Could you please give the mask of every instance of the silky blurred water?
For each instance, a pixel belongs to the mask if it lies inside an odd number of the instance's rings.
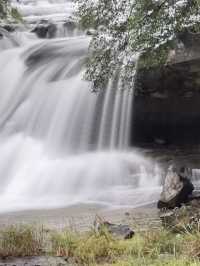
[[[88,48],[90,39],[80,32],[69,35],[57,36],[53,39],[45,40],[38,39],[34,34],[22,31],[6,36],[0,40],[0,82],[1,86],[0,109],[0,145],[1,149],[0,164],[0,179],[1,185],[0,192],[0,211],[61,207],[83,203],[97,203],[101,205],[114,207],[127,206],[135,207],[150,203],[157,200],[160,190],[161,169],[149,159],[129,147],[129,140],[133,98],[133,90],[119,90],[120,77],[116,77],[108,83],[107,88],[99,93],[91,93],[92,84],[83,79]],[[62,21],[72,14],[73,6],[70,1],[24,1],[13,2],[19,9],[28,23],[42,19],[53,18],[55,23]]]

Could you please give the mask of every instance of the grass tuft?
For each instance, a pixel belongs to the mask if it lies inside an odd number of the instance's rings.
[[[63,257],[72,257],[74,256],[74,252],[77,246],[78,240],[78,236],[68,231],[63,231],[65,232],[52,232],[51,237],[51,246],[52,251],[51,253],[56,256]]]
[[[12,226],[3,230],[0,231],[0,256],[3,257],[7,257],[11,256],[16,257],[30,256],[34,256],[41,255],[43,252],[43,245],[44,243],[43,238],[43,234],[42,229],[40,230],[41,229],[34,230],[36,229],[30,226],[24,226],[20,225],[22,226]]]

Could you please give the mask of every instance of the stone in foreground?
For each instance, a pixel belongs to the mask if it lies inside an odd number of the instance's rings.
[[[131,239],[134,235],[135,234],[133,230],[127,225],[124,225],[120,224],[120,225],[109,223],[111,222],[103,221],[95,221],[95,223],[94,223],[96,231],[101,232],[102,230],[106,230],[111,234],[116,237],[119,237],[126,240],[127,239]]]

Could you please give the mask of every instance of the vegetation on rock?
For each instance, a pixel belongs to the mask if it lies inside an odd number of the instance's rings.
[[[187,29],[193,32],[197,32],[199,28],[199,14],[200,0],[106,0],[76,0],[78,8],[78,13],[80,25],[84,28],[94,28],[96,31],[92,38],[91,45],[91,55],[88,64],[86,78],[93,81],[95,89],[104,88],[109,78],[120,70],[122,81],[122,86],[127,86],[132,87],[134,81],[135,59],[138,53],[145,55],[143,63],[154,64],[158,64],[165,62],[168,51],[174,45],[174,41],[177,35],[183,30]]]
[[[17,21],[22,21],[22,18],[20,14],[16,8],[11,7],[9,0],[1,0],[0,3],[0,22],[7,21],[14,21],[12,20],[19,22]]]

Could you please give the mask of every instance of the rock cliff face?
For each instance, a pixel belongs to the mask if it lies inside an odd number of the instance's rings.
[[[136,82],[135,95],[133,109],[132,136],[132,144],[139,144],[144,143],[168,145],[173,144],[177,145],[184,144],[195,144],[200,143],[200,44],[200,35],[184,34],[180,38],[182,42],[176,50],[172,51],[170,61],[167,65],[158,68],[142,69],[138,71]]]

